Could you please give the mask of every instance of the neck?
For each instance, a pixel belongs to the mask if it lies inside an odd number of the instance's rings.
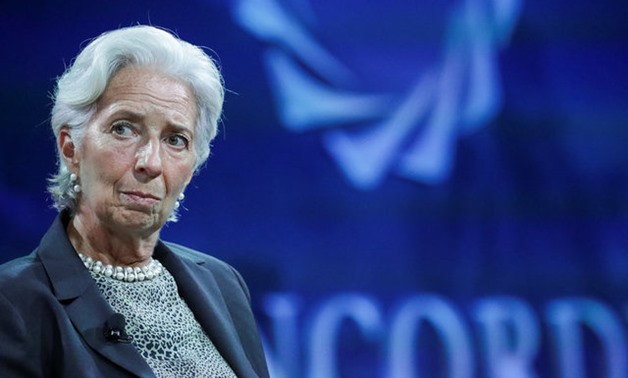
[[[147,236],[133,234],[122,230],[118,230],[93,222],[88,222],[80,214],[76,214],[70,221],[67,228],[67,233],[70,241],[76,250],[86,256],[88,256],[95,260],[99,260],[106,264],[132,266],[143,266],[149,263],[159,236],[158,231]]]

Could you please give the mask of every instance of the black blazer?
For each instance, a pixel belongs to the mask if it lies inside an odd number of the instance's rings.
[[[0,377],[154,377],[153,372],[133,345],[106,341],[103,334],[104,325],[113,312],[67,238],[65,227],[69,218],[63,213],[55,221],[43,238],[38,248],[29,255],[14,260],[0,266]],[[180,294],[223,357],[240,378],[265,378],[269,376],[259,336],[250,306],[249,292],[241,276],[230,265],[204,254],[175,244],[159,242],[153,254],[175,278]]]

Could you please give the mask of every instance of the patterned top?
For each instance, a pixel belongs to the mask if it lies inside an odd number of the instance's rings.
[[[120,281],[90,271],[102,293],[115,312],[121,313],[126,319],[126,332],[133,337],[133,343],[152,369],[157,377],[192,377],[237,378],[232,370],[205,333],[188,306],[179,295],[176,283],[172,275],[164,268],[162,273],[152,280],[129,282]]]

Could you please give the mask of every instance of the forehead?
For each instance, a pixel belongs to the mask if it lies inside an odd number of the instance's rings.
[[[161,72],[153,68],[128,66],[121,69],[111,78],[104,92],[98,101],[99,110],[108,109],[112,111],[123,110],[141,113],[147,110],[153,111],[157,110],[164,115],[176,118],[178,122],[194,123],[197,114],[196,101],[190,86],[186,83],[170,75]]]

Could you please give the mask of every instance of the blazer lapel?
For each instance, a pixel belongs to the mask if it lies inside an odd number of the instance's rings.
[[[78,331],[90,347],[112,362],[141,377],[154,377],[154,374],[144,359],[139,353],[132,343],[117,343],[107,342],[104,337],[103,332],[104,325],[107,320],[113,313],[109,305],[100,298],[100,293],[94,284],[92,287],[87,289],[83,294],[72,301],[65,307],[68,315]]]
[[[68,316],[78,332],[88,345],[106,359],[141,377],[154,377],[154,374],[144,359],[132,344],[112,343],[106,341],[103,334],[103,329],[106,322],[114,312],[101,294],[97,286],[74,250],[66,235],[62,215],[58,217],[42,240],[37,252],[52,284],[55,295],[65,308]]]
[[[180,293],[213,343],[238,377],[258,377],[249,361],[238,337],[238,333],[216,280],[209,270],[202,267],[203,261],[192,261],[180,258],[161,242],[155,250],[156,256],[174,277]]]

